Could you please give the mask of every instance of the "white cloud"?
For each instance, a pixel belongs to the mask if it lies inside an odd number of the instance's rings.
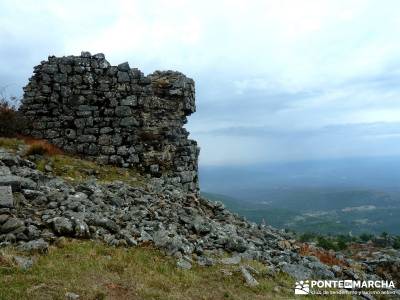
[[[56,1],[17,1],[5,0],[0,3],[0,65],[0,86],[11,84],[11,93],[20,93],[34,66],[51,54],[59,55],[78,54],[82,50],[105,53],[111,63],[116,64],[128,60],[130,64],[148,73],[156,69],[177,69],[196,79],[198,112],[191,118],[188,126],[193,132],[193,137],[200,139],[203,163],[246,162],[253,160],[274,159],[312,158],[316,155],[327,156],[368,155],[368,147],[349,133],[344,133],[347,146],[339,143],[327,150],[318,139],[337,140],[337,136],[314,138],[315,150],[309,151],[310,142],[298,140],[296,149],[287,152],[288,146],[278,137],[233,140],[228,136],[217,138],[211,134],[212,130],[241,126],[253,128],[260,127],[276,130],[289,129],[300,135],[302,130],[315,129],[343,124],[377,122],[398,122],[400,117],[400,87],[400,44],[397,38],[400,34],[400,20],[397,13],[400,4],[394,0],[380,2],[372,0],[260,0],[242,1],[236,0],[192,1],[176,0]],[[381,142],[371,153],[386,153],[387,142]],[[393,149],[399,149],[396,138],[388,138]]]

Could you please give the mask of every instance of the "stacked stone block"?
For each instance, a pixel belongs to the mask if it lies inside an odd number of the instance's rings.
[[[195,111],[195,98],[194,81],[179,72],[169,71],[157,71],[147,76],[135,68],[131,68],[127,62],[116,66],[111,66],[103,54],[92,55],[83,51],[80,56],[50,57],[34,68],[34,73],[24,91],[24,96],[20,110],[29,121],[25,134],[38,138],[47,140],[69,153],[78,154],[103,164],[113,164],[125,167],[133,167],[144,173],[148,173],[155,177],[161,177],[176,185],[182,186],[186,191],[198,192],[198,174],[197,169],[199,150],[195,141],[188,139],[188,133],[183,126],[187,121],[187,117]]]

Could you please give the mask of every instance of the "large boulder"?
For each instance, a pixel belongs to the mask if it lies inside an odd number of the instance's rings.
[[[68,219],[63,217],[57,217],[52,220],[52,222],[53,228],[56,233],[60,235],[71,235],[73,232],[73,226],[72,222]]]
[[[1,225],[0,229],[0,233],[8,233],[13,231],[24,226],[24,222],[22,220],[15,218],[9,218],[5,223]]]
[[[303,265],[297,264],[284,264],[281,268],[281,270],[297,280],[297,281],[302,280],[306,280],[311,278],[312,274],[311,270],[307,268]]]
[[[14,200],[13,198],[11,186],[0,186],[0,208],[10,208],[14,207]]]
[[[20,189],[35,189],[37,185],[34,181],[28,178],[12,175],[6,175],[4,176],[0,176],[0,186],[11,186],[13,192],[17,192],[22,190]]]

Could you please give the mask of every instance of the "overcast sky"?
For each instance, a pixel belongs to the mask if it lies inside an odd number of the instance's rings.
[[[29,1],[1,0],[0,8],[0,86],[7,86],[7,93],[21,95],[34,66],[51,54],[59,56],[72,54],[79,55],[82,50],[105,53],[107,59],[114,65],[127,61],[147,74],[157,69],[172,69],[181,71],[196,81],[197,111],[189,120],[188,128],[201,147],[201,165],[244,164],[259,162],[395,155],[400,155],[400,1],[284,0],[225,0],[111,1]]]

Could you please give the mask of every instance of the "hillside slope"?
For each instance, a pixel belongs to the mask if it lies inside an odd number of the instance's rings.
[[[317,279],[379,279],[373,266],[352,261],[334,253],[323,253],[324,260],[313,251],[304,252],[302,244],[295,241],[291,235],[271,227],[252,223],[225,209],[223,205],[183,191],[159,179],[141,175],[133,170],[99,165],[78,158],[60,154],[48,155],[17,140],[0,140],[0,185],[8,190],[0,200],[0,243],[3,248],[1,258],[2,286],[0,290],[4,298],[31,298],[42,299],[47,297],[62,298],[66,291],[81,293],[84,299],[119,298],[113,296],[113,292],[120,293],[119,297],[145,299],[183,299],[275,299],[281,297],[291,297],[289,290],[295,280]],[[65,241],[65,237],[88,241],[78,243]],[[29,269],[25,272],[18,271],[17,265]],[[149,244],[162,251],[152,250]]]

